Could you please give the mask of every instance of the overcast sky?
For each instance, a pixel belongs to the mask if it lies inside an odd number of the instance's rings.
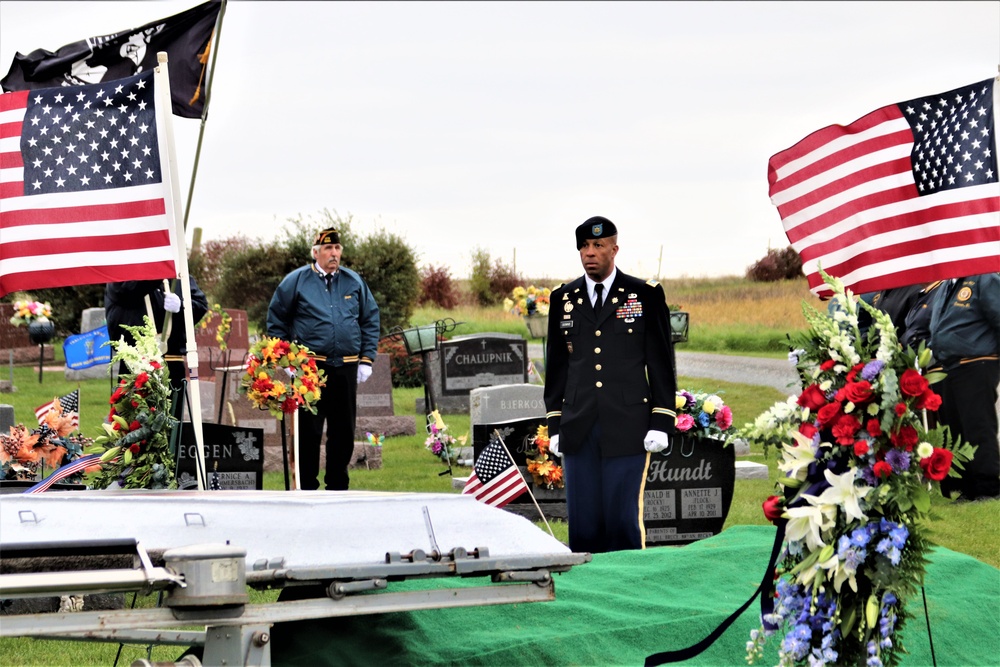
[[[455,278],[469,277],[471,250],[479,245],[529,278],[567,279],[582,273],[573,238],[573,229],[591,215],[605,215],[619,226],[619,268],[642,277],[742,275],[748,265],[787,240],[767,193],[767,159],[823,126],[849,123],[879,106],[945,91],[997,75],[1000,59],[1000,2],[244,2],[228,3],[189,225],[203,228],[203,239],[271,236],[289,217],[317,215],[324,208],[354,219],[354,230],[363,235],[382,228],[398,234],[417,250],[422,265],[447,265]],[[55,50],[69,42],[133,28],[199,4],[198,0],[154,2],[4,2],[0,2],[0,71],[5,73],[16,51]],[[182,194],[186,198],[201,121],[174,117]]]

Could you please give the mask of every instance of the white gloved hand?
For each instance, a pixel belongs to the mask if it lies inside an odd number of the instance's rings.
[[[669,438],[668,434],[662,431],[654,430],[647,431],[644,441],[644,445],[647,452],[657,453],[667,448],[669,444]]]
[[[357,370],[357,381],[359,384],[365,382],[371,376],[372,372],[372,366],[367,364],[359,364]]]
[[[549,451],[552,455],[561,457],[561,454],[559,450],[559,435],[557,434],[550,438],[549,447]]]
[[[169,312],[176,313],[180,311],[181,307],[181,299],[175,294],[171,292],[166,292],[164,295],[164,309]]]

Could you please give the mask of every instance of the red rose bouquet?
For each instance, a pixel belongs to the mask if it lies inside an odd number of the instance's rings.
[[[154,326],[147,315],[141,327],[123,326],[135,337],[134,347],[122,339],[110,342],[116,352],[111,360],[111,368],[123,361],[130,372],[120,375],[118,385],[109,399],[110,408],[107,422],[103,424],[105,433],[97,438],[88,453],[101,453],[101,472],[92,482],[93,488],[105,488],[116,482],[120,488],[163,489],[176,488],[174,460],[169,447],[169,433],[177,421],[171,415],[172,392],[166,367],[159,349],[159,340]]]
[[[944,375],[924,372],[930,360],[930,351],[902,349],[888,316],[855,299],[839,280],[822,274],[835,293],[827,315],[807,306],[804,310],[810,330],[796,338],[796,366],[805,387],[799,396],[778,404],[739,431],[742,436],[768,449],[779,446],[782,496],[771,496],[764,504],[765,517],[785,526],[785,541],[779,565],[774,612],[763,615],[761,629],[753,632],[747,646],[749,662],[761,656],[765,638],[784,629],[779,652],[781,665],[896,665],[904,651],[901,633],[908,614],[905,606],[922,581],[929,542],[924,525],[931,507],[931,489],[947,475],[956,475],[975,450],[969,445],[951,441],[945,428],[927,429],[923,411],[939,408],[941,399],[930,387]],[[858,306],[870,312],[875,322],[864,337],[858,328]]]

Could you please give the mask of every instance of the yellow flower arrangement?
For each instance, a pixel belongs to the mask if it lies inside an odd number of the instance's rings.
[[[284,414],[291,414],[300,407],[316,413],[315,403],[320,399],[321,387],[325,386],[325,372],[318,368],[310,350],[306,347],[275,338],[263,337],[253,345],[248,354],[245,373],[242,378],[239,391],[245,393],[255,408],[268,411],[278,419],[282,419]]]
[[[510,296],[504,300],[504,309],[516,315],[527,317],[535,315],[548,315],[549,311],[551,289],[547,288],[538,288],[532,285],[527,287],[518,286],[514,288]]]
[[[551,456],[549,450],[550,441],[547,426],[538,426],[533,449],[526,451],[527,469],[532,476],[535,486],[549,490],[564,488],[563,469]]]

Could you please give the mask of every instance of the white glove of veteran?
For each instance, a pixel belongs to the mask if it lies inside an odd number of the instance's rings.
[[[171,292],[164,292],[164,309],[169,312],[176,313],[180,311],[181,307],[181,299],[175,294]]]
[[[559,449],[559,435],[557,434],[550,438],[549,447],[549,452],[555,456],[561,456]]]
[[[372,366],[367,364],[359,364],[357,370],[357,381],[359,384],[365,382],[371,376],[372,372]]]
[[[669,438],[668,434],[662,431],[655,430],[651,430],[647,432],[644,440],[644,444],[646,451],[653,453],[659,452],[667,448],[669,444]]]

